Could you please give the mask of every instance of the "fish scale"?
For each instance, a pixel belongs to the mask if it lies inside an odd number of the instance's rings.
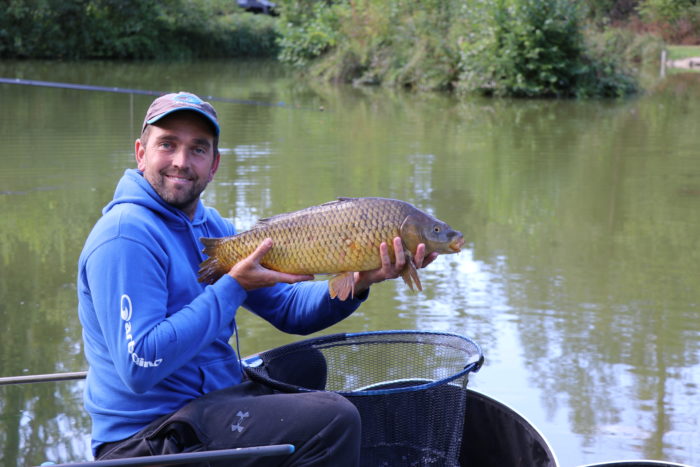
[[[345,274],[376,269],[382,265],[378,246],[385,241],[389,247],[390,258],[394,258],[392,242],[395,237],[401,237],[405,250],[411,258],[420,242],[426,245],[426,256],[434,251],[441,253],[453,253],[458,251],[464,242],[462,234],[407,202],[384,198],[340,198],[335,201],[289,213],[282,214],[258,221],[251,229],[233,236],[215,239],[209,238],[200,239],[205,246],[203,252],[209,256],[200,266],[199,281],[211,284],[232,268],[238,262],[247,257],[267,238],[272,238],[273,246],[260,261],[263,266],[277,271],[295,274]],[[414,281],[420,290],[420,284],[416,271],[411,261],[407,261],[404,279],[410,287]]]

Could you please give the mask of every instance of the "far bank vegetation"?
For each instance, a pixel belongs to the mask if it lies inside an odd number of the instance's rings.
[[[700,0],[276,0],[278,16],[246,13],[230,0],[10,0],[0,12],[0,59],[87,59],[170,60],[177,59],[253,57],[277,58],[321,79],[359,84],[391,86],[417,90],[523,97],[619,97],[638,91],[639,73],[646,66],[658,67],[660,52],[667,44],[700,45]]]
[[[664,42],[697,43],[700,38],[700,7],[697,0],[346,0],[327,1],[307,0],[281,0],[280,57],[324,79],[365,84],[378,84],[422,90],[443,90],[501,96],[534,97],[611,97],[624,96],[638,91],[637,77],[642,66],[652,63],[656,66]]]

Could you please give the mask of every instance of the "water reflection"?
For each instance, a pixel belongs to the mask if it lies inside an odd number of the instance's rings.
[[[266,64],[198,63],[206,73],[191,74],[191,64],[58,64],[2,62],[0,75],[129,87],[192,91],[224,97],[290,103],[287,107],[217,104],[222,124],[222,164],[204,199],[243,230],[262,217],[325,202],[340,196],[386,196],[408,200],[464,232],[468,244],[460,255],[443,256],[420,275],[425,291],[415,294],[399,281],[379,284],[359,312],[327,332],[391,329],[420,329],[460,332],[472,338],[483,347],[487,363],[470,383],[522,411],[549,438],[563,466],[627,458],[659,458],[691,464],[700,464],[700,424],[696,404],[700,382],[700,289],[696,284],[700,271],[700,166],[694,129],[700,118],[698,77],[672,76],[650,95],[623,102],[453,100],[441,95],[408,96],[400,92],[371,89],[348,89],[294,81],[284,71]],[[76,262],[84,240],[125,168],[133,166],[133,144],[150,98],[0,85],[1,114],[0,233],[0,375],[84,370],[74,285]],[[90,423],[82,409],[81,383],[64,382],[0,388],[0,443],[6,466],[86,458]],[[242,352],[248,354],[298,339],[278,332],[245,311],[238,312]]]

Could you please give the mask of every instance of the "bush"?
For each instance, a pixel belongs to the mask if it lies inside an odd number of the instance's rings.
[[[219,0],[170,0],[152,1],[130,0],[11,0],[0,14],[0,58],[60,58],[73,59],[96,58],[114,58],[127,59],[213,57],[245,55],[259,55],[274,56],[277,52],[276,40],[278,36],[275,19],[242,12],[234,2]]]
[[[577,76],[585,66],[580,59],[585,47],[579,23],[579,12],[575,4],[566,0],[496,0],[494,4],[485,29],[480,33],[484,36],[475,50],[468,42],[463,43],[463,75],[466,88],[502,95],[527,96],[563,96],[571,93]]]
[[[644,21],[644,29],[655,32],[669,42],[676,44],[700,44],[700,3],[696,0],[641,0],[638,10]]]
[[[695,0],[642,0],[638,8],[639,11],[644,18],[650,22],[675,22],[683,18],[698,2]]]
[[[629,20],[631,16],[636,16],[639,0],[583,0],[583,5],[587,11],[587,18],[599,24],[606,24]]]
[[[337,0],[333,3],[309,0],[282,0],[281,59],[329,79],[396,86],[425,90],[453,90],[507,96],[533,97],[616,96],[628,94],[635,89],[631,78],[623,73],[615,57],[614,41],[589,43],[584,34],[582,15],[574,0],[426,0],[419,2],[411,0]]]
[[[334,2],[281,0],[281,60],[297,65],[329,80],[352,81],[367,84],[379,84],[424,89],[447,89],[451,87],[458,58],[457,50],[447,36],[454,25],[459,24],[458,11],[461,0],[426,0],[419,2],[412,0],[339,0]]]
[[[225,56],[276,57],[279,52],[278,42],[279,38],[278,23],[276,19],[262,14],[240,13],[226,16],[221,18],[220,32],[222,36],[219,41],[222,45],[222,49],[218,53]]]
[[[312,0],[300,1],[282,0],[281,5],[281,15],[279,28],[280,34],[279,44],[281,60],[298,66],[303,67],[335,46],[337,42],[340,24],[338,10],[343,6],[335,5],[328,5],[323,2],[317,2]]]
[[[576,3],[568,0],[495,0],[487,11],[480,14],[483,26],[476,31],[476,40],[461,42],[461,73],[460,90],[503,96],[526,97],[607,97],[627,95],[635,91],[635,86],[630,76],[620,71],[615,50],[610,49],[615,43],[603,42],[603,46],[596,46],[586,40],[582,23],[582,14]]]

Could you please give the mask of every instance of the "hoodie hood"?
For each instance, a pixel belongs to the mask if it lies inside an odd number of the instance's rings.
[[[195,214],[192,220],[182,211],[170,205],[163,200],[144,177],[142,172],[136,169],[127,169],[117,185],[114,196],[112,201],[105,206],[102,211],[103,215],[107,213],[117,205],[125,203],[131,203],[143,206],[153,211],[157,212],[169,223],[181,224],[185,223],[195,225],[199,225],[205,221],[205,211],[201,200],[198,202]]]

